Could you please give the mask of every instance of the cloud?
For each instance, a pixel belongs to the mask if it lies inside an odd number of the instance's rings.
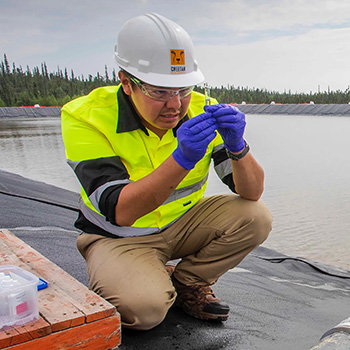
[[[322,90],[327,90],[329,85],[332,90],[345,90],[349,84],[348,75],[343,73],[349,71],[348,57],[350,57],[350,47],[347,43],[350,36],[350,28],[342,29],[316,29],[300,36],[290,36],[274,39],[268,39],[263,41],[231,46],[226,45],[214,46],[201,45],[196,48],[199,64],[205,75],[209,84],[216,86],[231,84],[237,86],[262,88],[279,91],[289,90],[302,92],[317,91],[319,84]]]
[[[181,23],[194,36],[196,43],[205,44],[205,39],[207,44],[236,44],[245,42],[256,41],[263,39],[303,33],[313,29],[320,28],[346,26],[350,26],[350,3],[346,0],[335,1],[329,0],[311,0],[307,1],[303,0],[274,0],[270,1],[252,0],[248,1],[244,0],[224,1],[204,1],[203,6],[200,6],[193,18],[186,16],[181,19]]]

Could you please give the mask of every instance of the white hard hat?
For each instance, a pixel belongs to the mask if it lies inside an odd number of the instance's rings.
[[[197,62],[194,58],[194,49],[192,41],[187,32],[180,26],[174,22],[156,13],[150,13],[133,18],[126,22],[120,30],[114,56],[115,60],[119,67],[142,81],[153,85],[165,87],[183,87],[196,85],[204,82],[204,77],[198,66]]]

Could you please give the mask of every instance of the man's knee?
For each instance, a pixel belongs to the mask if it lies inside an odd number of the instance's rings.
[[[164,319],[169,309],[163,304],[157,303],[156,305],[143,305],[140,307],[135,308],[130,305],[126,305],[121,307],[121,311],[122,323],[124,327],[137,330],[149,330],[155,327],[161,323]]]
[[[249,245],[254,246],[258,246],[266,240],[272,228],[272,217],[270,212],[266,205],[261,200],[257,201],[246,200],[240,197],[234,197],[227,197],[228,201],[226,203],[227,207],[225,213],[226,217],[230,218],[230,214],[234,212],[234,218],[230,223],[230,219],[228,222],[229,228],[234,234],[240,236],[240,232],[243,236],[240,238],[247,242],[249,241]]]
[[[136,292],[131,292],[128,297],[123,298],[116,306],[118,311],[121,315],[122,323],[123,327],[138,330],[148,330],[153,328],[160,324],[164,319],[169,309],[175,301],[176,294],[174,289],[164,293],[160,290],[152,290],[150,293],[144,290],[140,290]],[[112,300],[109,301],[113,304]]]
[[[254,234],[254,242],[256,246],[262,244],[267,238],[272,228],[272,216],[269,210],[265,204],[261,201],[249,201],[249,206],[252,208],[249,212],[250,217],[249,219],[251,223]]]

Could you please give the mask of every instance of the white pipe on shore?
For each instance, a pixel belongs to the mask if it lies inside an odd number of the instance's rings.
[[[350,317],[349,317],[331,329],[324,333],[320,340],[319,344],[311,348],[310,350],[350,350]]]

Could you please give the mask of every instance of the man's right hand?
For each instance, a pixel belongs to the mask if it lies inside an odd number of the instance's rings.
[[[203,113],[190,119],[181,125],[177,132],[178,146],[173,153],[173,157],[179,165],[188,170],[193,169],[198,161],[205,155],[208,145],[216,136],[216,130],[218,126],[216,120],[211,113]]]

